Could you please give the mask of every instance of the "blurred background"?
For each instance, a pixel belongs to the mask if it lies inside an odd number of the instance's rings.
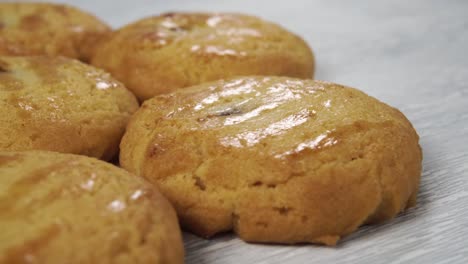
[[[400,0],[375,1],[363,0],[348,1],[340,0],[293,0],[283,1],[259,0],[255,1],[243,0],[230,1],[206,0],[55,0],[48,2],[58,2],[69,3],[92,12],[113,26],[118,27],[144,17],[171,11],[189,11],[238,12],[252,14],[280,24],[304,38],[311,46],[315,53],[317,60],[316,79],[333,81],[357,87],[375,95],[374,90],[378,90],[380,94],[397,103],[402,90],[411,90],[423,88],[415,76],[423,75],[428,78],[436,77],[447,73],[455,81],[468,74],[468,70],[464,64],[467,58],[465,54],[460,54],[468,45],[468,0],[416,0],[412,1]],[[382,84],[392,82],[392,88],[381,89]],[[363,77],[355,72],[366,74]]]

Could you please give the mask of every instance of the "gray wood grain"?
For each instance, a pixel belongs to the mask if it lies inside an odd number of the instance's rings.
[[[147,15],[176,10],[234,11],[250,13],[276,22],[304,37],[314,49],[317,57],[317,71],[316,78],[340,83],[356,87],[402,110],[413,123],[420,135],[424,154],[424,169],[417,207],[382,225],[365,227],[345,239],[335,248],[310,245],[290,246],[246,244],[230,234],[219,236],[211,240],[204,240],[185,233],[186,255],[187,263],[468,263],[468,1],[404,0],[372,1],[368,0],[349,1],[305,0],[271,1],[266,0],[250,1],[246,0],[226,1],[209,0],[201,1],[165,1],[135,0],[101,1],[93,0],[73,1],[60,1],[68,2],[91,11],[116,27]]]

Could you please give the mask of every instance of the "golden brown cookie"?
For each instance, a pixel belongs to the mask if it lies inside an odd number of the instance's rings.
[[[155,187],[140,178],[112,165],[95,159],[82,156],[42,151],[27,151],[23,152],[0,152],[0,226],[4,227],[0,233],[0,263],[146,263],[183,263],[184,256],[181,235],[175,212],[168,202]]]
[[[299,37],[274,24],[255,17],[237,14],[172,13],[168,13],[159,16],[147,18],[128,25],[115,32],[98,48],[92,60],[92,64],[107,70],[134,92],[141,101],[158,94],[171,92],[177,89],[223,78],[241,75],[273,75],[309,78],[313,77],[314,63],[313,54],[305,42]]]
[[[130,115],[138,108],[136,98],[119,82],[115,80],[106,72],[75,60],[62,57],[0,57],[0,114],[0,150],[23,150],[38,149],[87,155],[108,160],[117,153],[120,140]]]
[[[289,243],[308,242],[331,245],[363,224],[381,222],[391,218],[415,203],[421,171],[421,150],[418,144],[418,136],[410,123],[401,112],[355,89],[331,83],[282,77],[243,77],[203,84],[170,94],[157,96],[145,102],[131,120],[121,144],[121,167],[142,176],[158,186],[175,207],[183,227],[201,236],[208,236],[233,229],[245,241]]]
[[[66,5],[47,3],[13,3],[0,3],[0,55],[61,55],[88,61],[93,53],[94,46],[100,37],[111,32],[109,27],[95,17],[76,8]]]

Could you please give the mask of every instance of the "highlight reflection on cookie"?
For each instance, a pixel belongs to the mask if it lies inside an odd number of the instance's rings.
[[[79,154],[105,159],[110,159],[116,154],[120,140],[130,115],[138,108],[136,98],[119,82],[103,71],[75,60],[62,57],[49,57],[45,56],[31,57],[0,57],[0,123],[0,150],[24,150],[37,149]]]
[[[28,55],[61,55],[88,61],[93,53],[94,46],[100,38],[111,31],[109,27],[95,17],[76,8],[70,6],[50,3],[0,3],[0,55],[9,55],[13,56]]]
[[[417,135],[409,121],[397,110],[355,89],[325,82],[276,77],[242,77],[195,86],[170,94],[157,96],[145,102],[132,118],[121,144],[120,162],[122,167],[155,183],[174,205],[183,227],[199,235],[208,236],[233,229],[245,241],[287,243],[310,242],[331,245],[363,224],[380,222],[391,218],[415,203],[421,170],[421,153]]]
[[[0,263],[145,263],[149,264],[164,263],[183,263],[183,246],[175,212],[166,199],[151,185],[139,178],[117,167],[95,159],[82,156],[41,151],[27,151],[25,152],[0,152],[0,207],[2,211],[0,215]]]
[[[242,75],[273,75],[309,78],[313,77],[314,63],[313,54],[305,42],[299,37],[274,24],[255,17],[237,14],[179,13],[169,13],[144,19],[128,25],[116,31],[98,48],[92,60],[92,64],[107,70],[134,92],[141,101],[158,94],[171,92],[177,89],[223,78]]]

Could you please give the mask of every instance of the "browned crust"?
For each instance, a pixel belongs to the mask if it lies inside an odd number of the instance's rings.
[[[205,82],[229,77],[245,75],[270,75],[287,76],[303,78],[312,78],[314,70],[314,59],[312,51],[302,39],[277,25],[251,16],[236,14],[180,13],[175,13],[146,18],[128,25],[112,33],[106,41],[102,42],[91,62],[96,65],[107,70],[126,85],[142,101],[158,94],[168,93],[177,89]]]
[[[132,119],[121,144],[121,166],[146,178],[158,186],[176,208],[182,226],[196,234],[208,237],[220,232],[234,230],[243,240],[257,242],[292,243],[309,242],[333,245],[342,237],[352,232],[365,223],[378,223],[392,218],[405,209],[414,205],[420,177],[422,156],[417,134],[407,119],[398,111],[354,89],[328,83],[282,78],[248,77],[205,84],[172,94],[159,96],[147,101]],[[296,98],[291,94],[302,95],[304,99],[294,99],[280,110],[264,110],[264,115],[246,125],[225,125],[227,119],[253,112],[279,99],[263,95],[287,86],[279,98]],[[276,124],[274,120],[282,120],[279,116],[291,117],[292,122],[301,121],[300,125],[279,136],[262,136],[265,127],[257,124],[267,120],[265,126]],[[236,102],[248,99],[257,92],[265,97],[263,103],[242,106],[239,110],[213,115]],[[242,139],[233,145],[222,145],[226,138]],[[234,95],[243,89],[250,91],[240,95],[221,97],[221,93]],[[202,102],[207,102],[205,110],[193,110]],[[248,140],[260,135],[261,139],[248,146]],[[289,83],[301,83],[294,88]],[[308,115],[303,115],[304,109],[308,109]],[[332,107],[326,106],[330,99]]]
[[[66,5],[47,3],[0,3],[0,55],[20,56],[29,55],[60,55],[83,60],[88,62],[94,52],[94,46],[106,35],[111,32],[110,27],[94,16],[74,7]]]
[[[155,187],[119,168],[98,160],[82,156],[41,151],[28,151],[24,152],[0,152],[0,161],[7,161],[0,165],[0,226],[9,227],[0,233],[0,263],[183,263],[184,255],[182,237],[174,209]]]

